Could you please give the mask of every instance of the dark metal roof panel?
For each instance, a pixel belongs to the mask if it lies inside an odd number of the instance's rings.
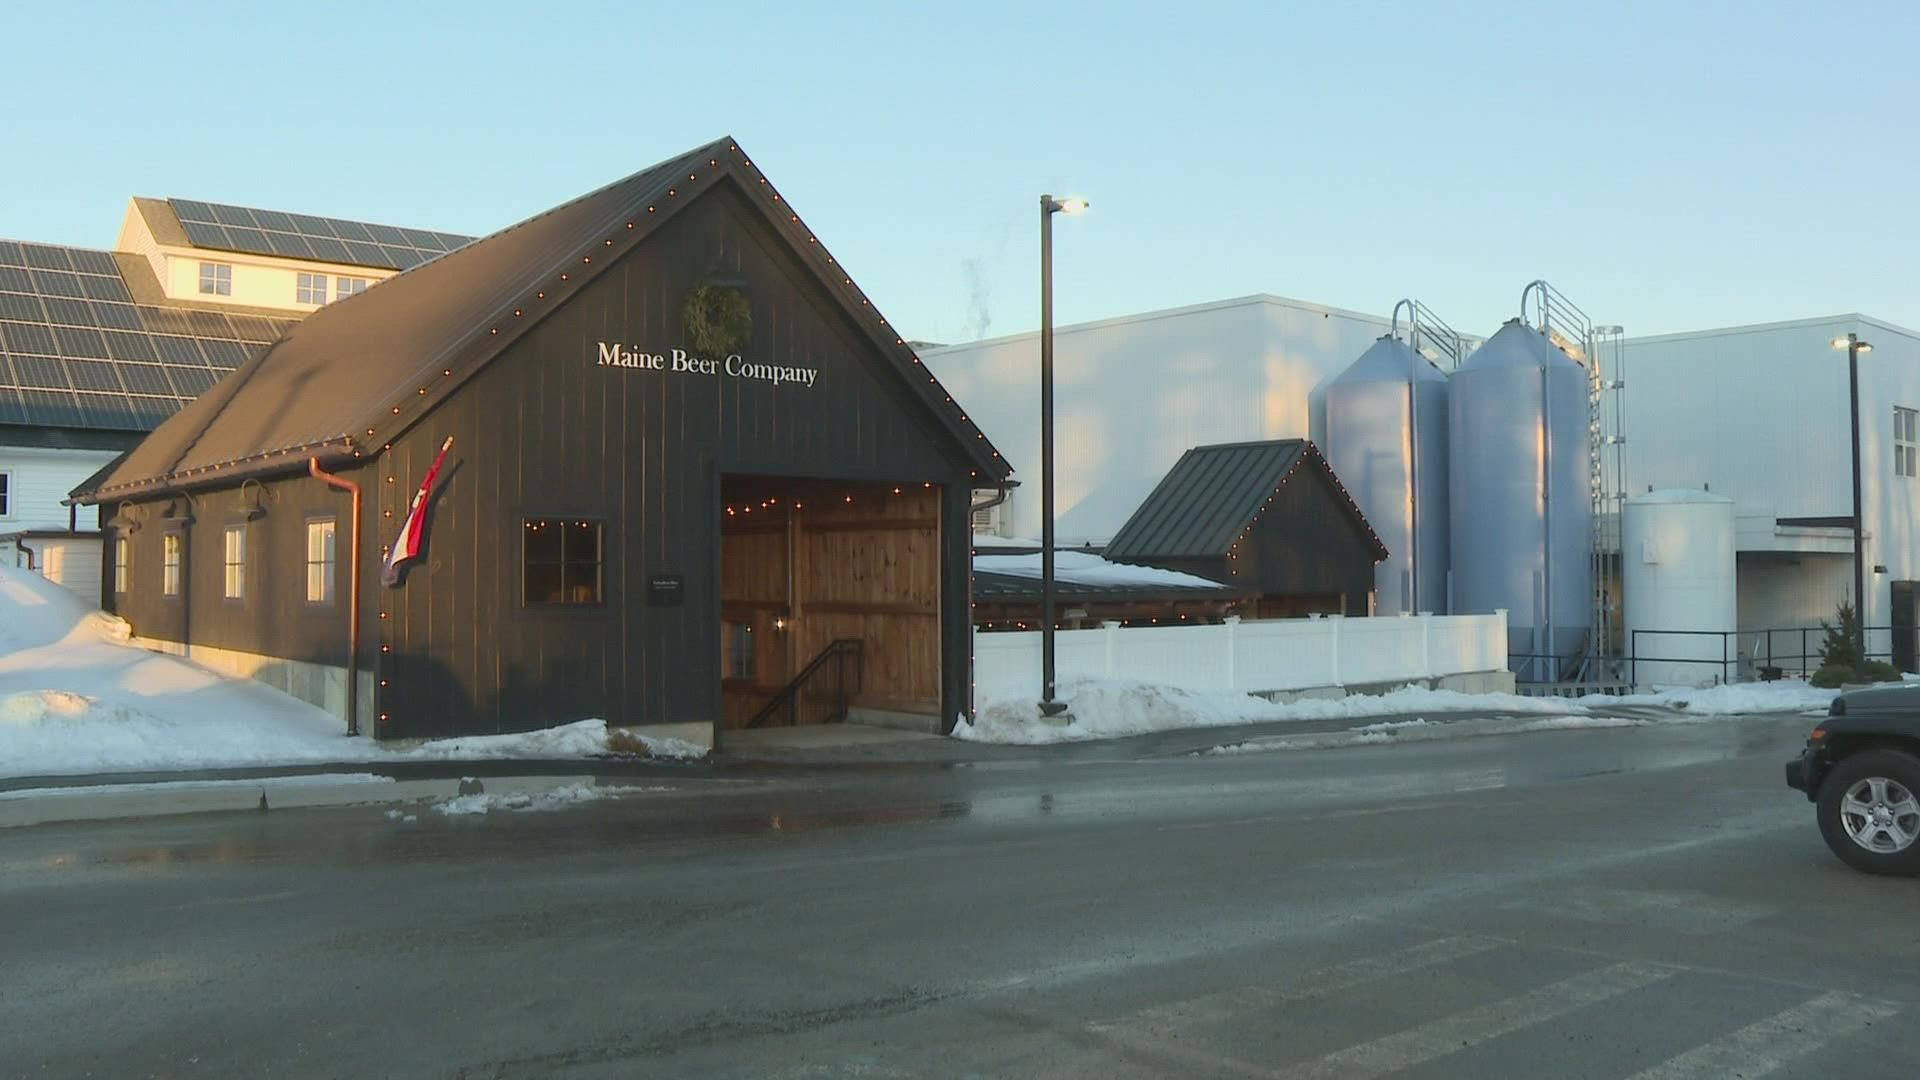
[[[1310,444],[1296,439],[1195,447],[1186,452],[1105,548],[1108,558],[1124,560],[1148,558],[1215,558],[1224,556],[1236,537],[1285,476],[1294,469]]]
[[[417,421],[493,357],[640,242],[678,207],[726,179],[760,202],[771,221],[810,262],[823,284],[857,317],[943,427],[978,464],[984,483],[1004,479],[1011,468],[882,319],[875,326],[873,306],[829,256],[731,139],[722,139],[675,157],[414,268],[317,311],[153,432],[88,499],[214,483],[301,467],[309,456],[348,462]]]
[[[1089,584],[1061,579],[1056,582],[1056,599],[1062,602],[1113,600],[1146,601],[1175,600],[1234,599],[1247,595],[1245,590],[1225,584],[1213,586],[1187,586],[1156,584]],[[1037,577],[976,570],[973,576],[973,595],[976,600],[1003,602],[1041,601],[1043,585]]]

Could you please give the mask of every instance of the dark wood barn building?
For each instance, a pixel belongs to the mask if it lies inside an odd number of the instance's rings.
[[[76,497],[108,509],[103,598],[143,639],[254,674],[335,709],[382,738],[506,732],[593,718],[706,740],[771,708],[783,719],[821,720],[846,689],[854,718],[943,730],[970,707],[969,518],[971,492],[1005,483],[1011,470],[738,145],[721,139],[457,250],[318,311],[167,422]],[[431,462],[449,437],[453,446],[427,498],[423,549],[393,585],[380,572]]]
[[[1102,554],[1110,560],[1182,571],[1238,587],[1251,595],[1240,610],[1251,618],[1279,618],[1321,614],[1370,615],[1375,563],[1388,557],[1386,548],[1317,448],[1310,441],[1294,439],[1204,446],[1188,450],[1111,540]]]

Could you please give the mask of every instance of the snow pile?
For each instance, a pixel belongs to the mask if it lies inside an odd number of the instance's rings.
[[[476,794],[460,796],[432,805],[434,811],[446,816],[484,815],[496,811],[548,811],[582,803],[618,797],[619,789],[598,787],[582,783],[575,783],[539,793]]]
[[[1269,722],[1341,719],[1382,716],[1470,712],[1488,712],[1560,715],[1586,713],[1586,707],[1562,700],[1505,694],[1478,694],[1410,687],[1379,695],[1356,694],[1338,698],[1304,700],[1283,704],[1235,692],[1208,692],[1120,680],[1073,679],[1059,684],[1059,695],[1069,703],[1072,720],[1065,725],[1039,719],[1034,694],[1003,692],[984,698],[972,723],[962,718],[955,724],[954,737],[970,741],[1030,745],[1102,739],[1171,730]]]
[[[346,738],[336,717],[261,683],[219,675],[190,661],[132,646],[125,621],[90,608],[68,590],[28,571],[0,566],[0,776],[55,775],[321,763],[522,758],[582,758],[609,754],[608,725],[597,719],[529,733],[385,744],[366,738]],[[704,757],[706,748],[684,740],[635,735],[633,741],[654,757]]]
[[[1679,689],[1614,697],[1595,695],[1579,699],[1581,703],[1590,706],[1623,705],[1646,705],[1676,709],[1699,715],[1721,715],[1787,713],[1826,709],[1840,691],[1813,687],[1803,680],[1783,680],[1771,682],[1735,683],[1696,689]]]

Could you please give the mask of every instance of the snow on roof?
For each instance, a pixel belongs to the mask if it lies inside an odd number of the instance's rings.
[[[1086,552],[1055,551],[1055,580],[1091,586],[1142,586],[1168,588],[1221,588],[1222,584],[1199,576],[1151,567],[1114,563]],[[973,564],[976,571],[1037,579],[1041,576],[1041,553],[1020,555],[975,555]]]

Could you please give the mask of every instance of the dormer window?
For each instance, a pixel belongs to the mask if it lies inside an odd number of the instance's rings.
[[[297,274],[296,302],[303,304],[323,305],[327,302],[329,275],[301,272]]]
[[[232,268],[229,264],[202,262],[199,266],[199,293],[206,295],[230,296],[232,292]]]
[[[347,297],[364,291],[369,287],[371,280],[367,278],[341,276],[336,279],[336,299],[343,299]]]

